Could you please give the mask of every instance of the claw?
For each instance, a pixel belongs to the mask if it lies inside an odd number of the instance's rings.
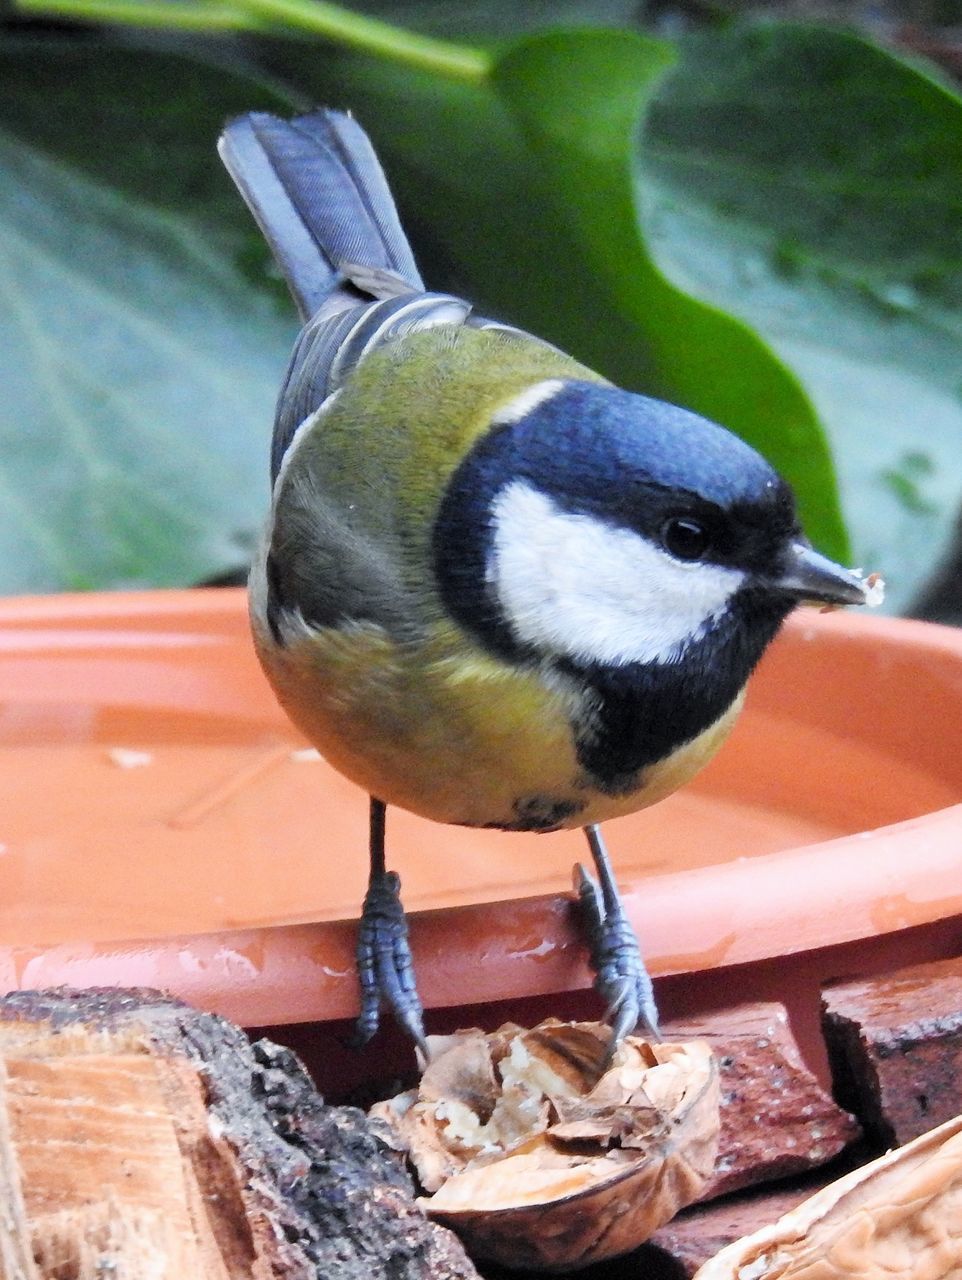
[[[356,1026],[354,1042],[360,1048],[373,1037],[379,1026],[382,1001],[386,1001],[425,1059],[428,1055],[421,1003],[417,991],[409,942],[407,924],[400,898],[400,880],[397,873],[386,871],[372,877],[363,906],[356,953],[360,987],[361,1007]]]
[[[575,885],[584,915],[595,976],[595,986],[607,1003],[606,1020],[612,1025],[612,1035],[603,1066],[608,1067],[621,1041],[638,1026],[649,1039],[658,1040],[660,1035],[652,984],[644,964],[635,934],[623,909],[600,833],[592,828],[585,828],[600,877],[596,881],[580,862],[575,868]]]
[[[611,1026],[611,1037],[602,1064],[602,1072],[609,1067],[622,1041],[642,1023],[647,1023],[640,1004],[635,983],[624,977],[619,985],[619,989],[608,1007],[605,1017]],[[652,1038],[658,1039],[657,1031]]]

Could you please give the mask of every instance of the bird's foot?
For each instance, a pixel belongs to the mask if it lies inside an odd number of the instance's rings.
[[[603,1066],[607,1067],[622,1040],[638,1027],[652,1040],[660,1039],[652,983],[642,958],[638,941],[619,901],[609,902],[607,906],[600,886],[581,863],[576,865],[575,884],[588,933],[591,966],[595,974],[595,987],[607,1003],[606,1019],[612,1027],[612,1037]]]
[[[361,1010],[356,1024],[355,1045],[364,1046],[375,1034],[379,1025],[382,1004],[386,1002],[401,1025],[413,1039],[426,1061],[428,1056],[423,1020],[423,1011],[416,985],[406,919],[400,897],[400,877],[394,872],[387,871],[371,878],[364,901],[359,929],[356,955],[360,986]]]

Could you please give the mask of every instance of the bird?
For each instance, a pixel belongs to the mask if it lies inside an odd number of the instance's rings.
[[[427,1057],[426,1036],[397,873],[386,866],[386,809],[393,805],[441,823],[530,833],[582,827],[595,871],[574,869],[590,959],[611,1031],[610,1052],[634,1029],[660,1035],[652,982],[624,907],[599,824],[655,803],[689,781],[722,745],[738,714],[750,674],[789,613],[802,601],[834,606],[873,603],[874,582],[816,552],[802,531],[792,489],[758,452],[731,432],[689,410],[615,385],[544,339],[477,312],[468,300],[425,288],[372,142],[351,114],[321,107],[291,119],[254,111],[227,122],[218,152],[278,262],[303,323],[279,391],[272,440],[270,513],[247,589],[255,649],[282,708],[328,762],[370,795],[369,877],[358,929],[359,1045],[374,1037],[386,1006]]]

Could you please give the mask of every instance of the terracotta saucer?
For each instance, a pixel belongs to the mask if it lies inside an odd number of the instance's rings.
[[[366,798],[307,748],[281,714],[257,666],[248,637],[243,592],[227,590],[12,599],[0,603],[0,986],[135,984],[160,986],[249,1026],[348,1018],[355,1010],[352,929],[365,884]],[[894,619],[803,611],[794,617],[756,675],[741,723],[717,760],[683,794],[606,828],[630,909],[655,975],[706,974],[947,922],[962,909],[962,632]],[[577,991],[590,983],[569,900],[571,865],[585,854],[580,834],[519,835],[441,827],[393,810],[389,816],[389,861],[402,874],[422,995],[431,1007]]]

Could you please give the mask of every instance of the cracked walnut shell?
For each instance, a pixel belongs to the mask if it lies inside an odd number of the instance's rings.
[[[952,1280],[962,1275],[962,1117],[957,1117],[833,1182],[768,1227],[733,1242],[698,1269],[694,1280],[872,1280],[875,1276],[893,1280]]]
[[[629,1036],[605,1068],[610,1029],[602,1024],[547,1021],[528,1031],[510,1024],[489,1035],[475,1029],[428,1040],[431,1058],[418,1088],[377,1106],[372,1113],[389,1122],[415,1168],[424,1193],[419,1203],[433,1219],[457,1231],[472,1254],[513,1267],[563,1271],[619,1254],[636,1247],[698,1195],[714,1164],[719,1130],[719,1091],[715,1059],[707,1043],[657,1044]]]

